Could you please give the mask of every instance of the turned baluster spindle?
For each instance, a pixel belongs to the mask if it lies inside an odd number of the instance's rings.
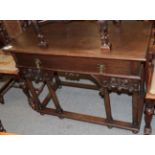
[[[39,45],[38,43],[39,46],[44,48],[48,47],[48,43],[43,34],[41,31],[40,27],[37,21],[35,20],[33,20],[32,23],[36,32],[38,40],[39,40]]]
[[[109,39],[108,26],[108,21],[104,20],[100,20],[99,22],[100,28],[100,33],[101,45],[101,49],[105,51],[110,51],[112,46]]]

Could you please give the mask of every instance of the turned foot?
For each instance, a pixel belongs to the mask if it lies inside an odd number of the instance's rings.
[[[147,135],[152,133],[151,123],[154,112],[154,103],[150,101],[149,100],[146,104],[145,111],[145,123],[144,134]]]

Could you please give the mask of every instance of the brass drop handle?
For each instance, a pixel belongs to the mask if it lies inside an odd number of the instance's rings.
[[[103,64],[97,64],[97,68],[99,69],[99,73],[102,74],[103,74],[103,73],[105,69],[105,65]]]
[[[36,58],[35,60],[36,68],[39,69],[41,68],[41,63],[40,59]]]

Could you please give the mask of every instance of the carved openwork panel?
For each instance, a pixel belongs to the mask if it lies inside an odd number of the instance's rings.
[[[36,82],[44,81],[48,79],[51,80],[53,79],[54,73],[53,71],[42,70],[38,69],[26,68],[22,68],[20,73],[22,78],[27,79],[29,79]]]
[[[130,92],[128,93],[139,92],[140,90],[140,81],[138,80],[124,78],[112,77],[104,77],[102,80],[102,85],[103,87],[109,89],[107,90],[111,90],[115,89],[120,92],[125,90],[126,91]]]
[[[115,90],[119,92],[124,91],[126,91],[130,93],[136,92],[140,92],[141,87],[140,82],[140,80],[134,79],[125,78],[124,76],[124,78],[116,77],[99,76],[98,75],[96,76],[97,75],[92,75],[92,76],[96,81],[100,87],[100,88],[104,90],[105,89],[111,90],[109,91]]]

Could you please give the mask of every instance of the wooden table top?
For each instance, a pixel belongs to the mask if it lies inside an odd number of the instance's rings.
[[[31,28],[29,29],[21,35],[12,43],[12,48],[8,51],[14,52],[25,53],[36,54],[55,55],[81,57],[102,58],[130,60],[145,61],[152,28],[152,24],[150,22],[132,21],[122,21],[121,27],[119,28],[115,25],[111,23],[109,25],[109,32],[110,38],[112,45],[112,50],[110,53],[106,52],[100,50],[100,41],[99,26],[96,22],[92,22],[88,21],[82,22],[75,21],[67,24],[65,23],[57,23],[45,25],[42,29],[46,37],[49,42],[49,46],[47,49],[41,48],[37,46],[38,42],[37,38],[33,29]]]

